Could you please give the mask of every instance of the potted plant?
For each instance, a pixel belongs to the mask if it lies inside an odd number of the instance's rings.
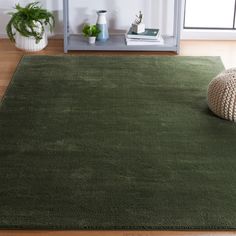
[[[46,31],[46,27],[49,26],[49,30],[52,32],[53,27],[55,26],[55,20],[53,14],[40,6],[39,7],[39,2],[30,3],[24,7],[21,7],[20,4],[16,4],[14,12],[10,12],[11,18],[6,28],[7,33],[10,40],[15,43],[16,47],[28,51],[39,51],[46,47],[48,42],[47,37]]]
[[[96,25],[90,25],[86,24],[83,28],[83,32],[82,30],[84,36],[87,37],[88,37],[89,43],[90,44],[94,44],[96,39],[96,38],[101,31],[100,30]]]

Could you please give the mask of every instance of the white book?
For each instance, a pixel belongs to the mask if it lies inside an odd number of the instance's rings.
[[[154,40],[135,39],[131,39],[126,37],[125,40],[126,38],[126,42],[127,46],[135,46],[150,45],[150,46],[153,45],[163,45],[164,43],[164,41],[162,37],[160,36],[159,35],[158,39]]]

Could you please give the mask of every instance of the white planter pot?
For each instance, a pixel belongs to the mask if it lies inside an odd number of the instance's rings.
[[[88,40],[89,44],[92,44],[90,45],[95,44],[96,38],[97,37],[88,37]]]
[[[36,43],[35,38],[33,37],[25,37],[21,35],[17,32],[16,31],[15,40],[15,46],[18,48],[22,50],[33,52],[39,51],[43,49],[47,46],[48,42],[47,36],[46,33],[44,33],[43,38],[39,41],[41,42]]]

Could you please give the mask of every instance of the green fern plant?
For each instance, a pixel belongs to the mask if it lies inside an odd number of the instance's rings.
[[[100,32],[101,32],[99,28],[95,25],[90,25],[86,24],[86,26],[85,24],[82,31],[84,36],[87,37],[97,37]]]
[[[24,7],[21,7],[20,4],[16,4],[15,8],[16,12],[10,12],[11,18],[9,22],[6,27],[6,31],[9,38],[12,42],[15,42],[15,31],[18,31],[22,36],[29,37],[34,37],[37,44],[41,40],[45,31],[45,26],[49,26],[51,33],[55,25],[55,20],[53,14],[45,9],[38,5],[40,3],[38,2],[34,2],[29,4]]]

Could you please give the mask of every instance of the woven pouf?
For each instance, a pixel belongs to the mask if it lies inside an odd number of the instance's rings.
[[[208,105],[211,111],[221,118],[229,120],[236,122],[236,68],[232,68],[224,71],[214,78],[210,83],[208,89]]]

